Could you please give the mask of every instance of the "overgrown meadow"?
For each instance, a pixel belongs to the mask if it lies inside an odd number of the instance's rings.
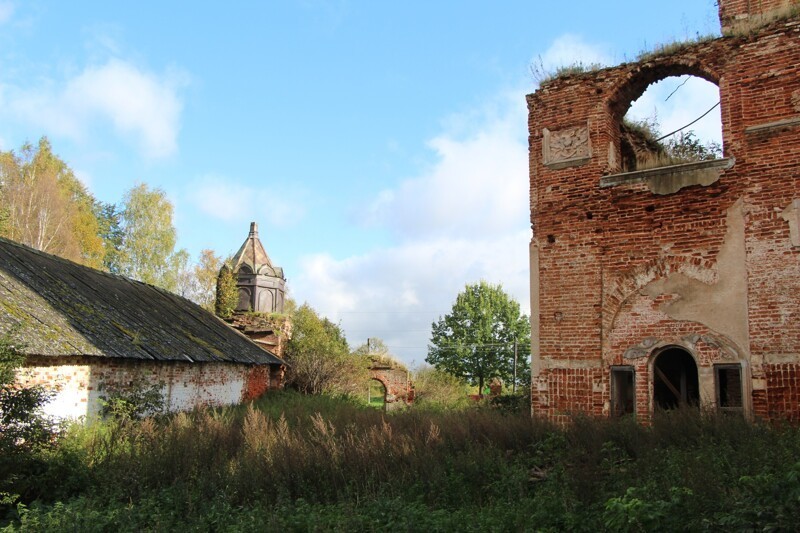
[[[55,444],[23,457],[2,458],[3,531],[316,531],[321,530],[358,531],[566,531],[794,530],[800,522],[800,431],[796,428],[751,424],[734,417],[708,417],[695,412],[674,412],[658,417],[651,427],[641,427],[632,420],[609,421],[578,418],[568,428],[558,428],[530,416],[526,410],[490,405],[451,410],[411,409],[391,415],[347,399],[279,392],[244,407],[190,412],[141,421],[105,422],[69,428]]]

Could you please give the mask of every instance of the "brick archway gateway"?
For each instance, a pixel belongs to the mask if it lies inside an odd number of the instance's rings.
[[[370,378],[381,383],[385,389],[384,404],[384,408],[388,411],[413,404],[414,394],[413,384],[410,379],[408,370],[401,368],[395,367],[379,362],[373,362],[369,369]]]

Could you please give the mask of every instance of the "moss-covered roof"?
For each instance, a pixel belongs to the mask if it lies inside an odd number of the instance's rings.
[[[230,362],[260,364],[284,364],[280,359],[256,345],[212,314],[186,299],[150,285],[95,270],[0,238],[0,335],[12,331],[14,339],[22,343],[24,352],[32,355],[55,356],[81,355],[148,360],[203,362]]]

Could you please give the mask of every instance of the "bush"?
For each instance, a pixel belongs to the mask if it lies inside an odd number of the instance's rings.
[[[413,370],[411,378],[414,385],[415,407],[438,409],[460,409],[472,405],[468,397],[469,387],[465,382],[450,374],[429,365],[423,365]]]
[[[308,304],[303,304],[293,315],[292,335],[286,346],[285,359],[289,365],[286,376],[287,385],[305,394],[331,394],[338,395],[357,394],[365,390],[369,378],[368,371],[369,361],[366,357],[351,353],[341,328],[327,319],[319,316]]]
[[[25,471],[26,485],[38,488],[11,519],[14,527],[29,530],[192,530],[207,531],[427,529],[433,531],[504,531],[783,530],[797,529],[800,491],[800,428],[772,428],[729,417],[705,416],[695,410],[663,414],[645,428],[631,420],[578,418],[562,429],[524,413],[514,414],[501,409],[479,408],[456,411],[411,409],[387,414],[340,398],[286,391],[268,394],[246,407],[207,409],[122,424],[108,420],[64,436],[55,449],[38,457],[39,468]]]
[[[125,385],[120,384],[106,385],[100,389],[106,393],[100,396],[101,415],[119,420],[139,420],[145,417],[163,413],[166,407],[163,391],[164,382],[150,383],[142,377],[138,377]]]
[[[37,452],[54,444],[58,427],[55,421],[43,414],[42,409],[53,395],[41,386],[21,387],[16,384],[16,372],[24,363],[23,349],[12,340],[13,331],[0,337],[0,512],[15,502],[20,495],[19,482],[27,480],[30,476],[30,470],[37,467],[36,460]]]

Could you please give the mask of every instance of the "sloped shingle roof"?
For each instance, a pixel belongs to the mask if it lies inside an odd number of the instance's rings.
[[[148,360],[206,362],[231,362],[261,364],[284,364],[280,359],[259,347],[212,314],[186,299],[150,285],[95,270],[0,238],[0,334],[17,327],[14,337],[24,344],[26,353],[49,356],[83,355]]]

